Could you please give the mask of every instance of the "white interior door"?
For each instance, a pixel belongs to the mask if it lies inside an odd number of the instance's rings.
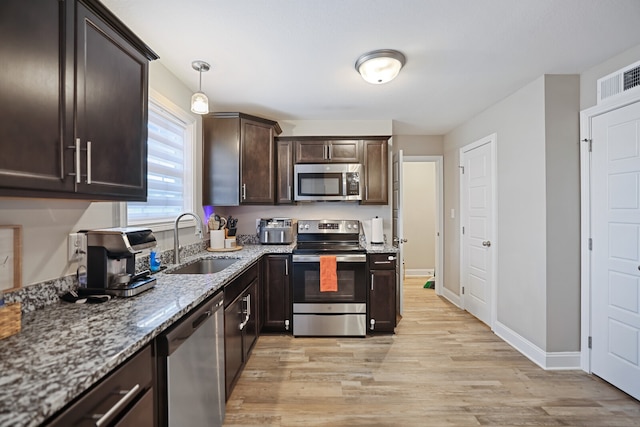
[[[493,157],[494,135],[492,135],[460,149],[461,169],[461,241],[461,278],[463,307],[476,317],[492,327],[492,292],[494,244],[493,233],[493,200],[494,196],[493,183]]]
[[[402,211],[402,177],[403,151],[401,150],[393,154],[392,161],[392,237],[393,245],[398,248],[398,253],[397,260],[398,268],[396,274],[397,282],[396,297],[398,314],[402,315],[403,311],[403,280],[404,276],[403,271],[404,267],[403,244],[406,241],[403,236]]]
[[[592,350],[591,371],[636,398],[640,400],[640,103],[636,103],[596,117],[592,121],[592,149],[591,202],[592,236],[593,241],[591,290],[592,294]]]

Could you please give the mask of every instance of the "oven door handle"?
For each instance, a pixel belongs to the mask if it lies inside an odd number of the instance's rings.
[[[337,262],[358,263],[366,263],[366,254],[343,254],[339,255],[335,255]],[[295,255],[295,253],[292,257],[292,263],[315,262],[320,262],[321,255]]]

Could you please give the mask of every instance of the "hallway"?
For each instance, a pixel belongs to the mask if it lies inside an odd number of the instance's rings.
[[[465,426],[484,425],[503,426],[526,425],[567,426],[640,426],[640,403],[597,378],[580,371],[544,371],[497,337],[482,323],[434,294],[434,289],[423,289],[424,278],[410,278],[405,281],[405,311],[394,336],[376,336],[363,338],[293,338],[289,336],[265,335],[260,337],[249,361],[227,404],[226,426]]]

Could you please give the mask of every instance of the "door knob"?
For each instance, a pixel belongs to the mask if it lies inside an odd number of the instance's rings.
[[[483,240],[482,245],[486,247],[490,247],[491,246],[491,242],[489,241],[484,241]]]

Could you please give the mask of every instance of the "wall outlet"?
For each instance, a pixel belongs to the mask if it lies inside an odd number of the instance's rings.
[[[70,233],[68,239],[68,262],[81,262],[85,257],[87,253],[87,242],[85,233]]]

